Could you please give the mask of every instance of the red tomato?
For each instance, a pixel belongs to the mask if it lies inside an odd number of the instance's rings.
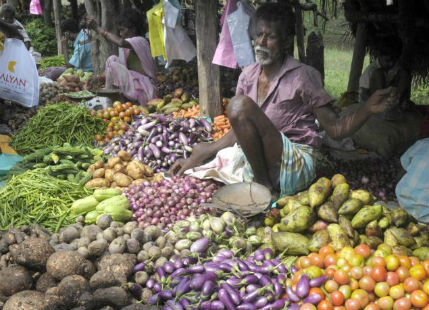
[[[355,247],[355,253],[358,254],[362,255],[364,258],[368,258],[369,257],[371,253],[371,249],[368,245],[364,244],[361,244]]]
[[[411,293],[411,304],[416,307],[421,308],[427,305],[428,303],[428,295],[424,292],[421,290],[416,290]]]
[[[331,301],[334,306],[339,306],[343,304],[345,299],[343,294],[339,291],[335,291],[331,293]]]
[[[400,260],[400,265],[403,267],[407,268],[408,270],[411,266],[411,261],[409,257],[408,256],[404,256],[400,255],[399,257],[398,255],[399,262]]]
[[[307,257],[310,259],[312,265],[322,268],[324,267],[324,262],[323,258],[320,254],[312,253]]]
[[[352,291],[351,287],[348,285],[343,285],[341,286],[340,286],[338,290],[341,292],[346,300],[350,298]]]
[[[309,296],[313,294],[318,294],[321,298],[322,301],[325,297],[325,294],[324,293],[320,288],[316,287],[309,289],[309,294],[308,294]]]
[[[358,289],[354,291],[351,296],[351,299],[354,299],[359,300],[360,304],[360,305],[363,309],[369,302],[369,296],[367,292],[364,290],[362,289]]]
[[[308,256],[303,256],[298,260],[299,268],[302,269],[306,268],[310,266],[311,266],[311,261]]]
[[[363,276],[359,281],[359,286],[360,288],[366,290],[364,291],[370,292],[373,290],[376,283],[374,279],[368,276]]]
[[[397,273],[395,272],[390,272],[392,271],[388,272],[387,271],[387,275],[386,282],[391,286],[397,285],[400,281],[400,279]]]
[[[334,310],[345,310],[347,309],[343,306],[338,306],[334,307]]]
[[[327,246],[323,246],[319,251],[319,254],[323,256],[324,257],[325,257],[329,254],[333,254],[334,252],[334,250],[332,246],[330,245],[325,245]]]
[[[386,281],[387,276],[387,272],[385,268],[381,266],[375,266],[371,271],[370,276],[377,282],[382,282]]]
[[[348,299],[345,304],[347,310],[360,310],[361,308],[360,301],[355,299]]]
[[[351,268],[350,273],[351,277],[357,280],[361,279],[363,276],[363,267],[359,266],[354,266],[356,267]]]
[[[411,307],[411,302],[409,298],[407,298],[403,297],[395,301],[393,306],[393,310],[409,310]]]
[[[371,303],[367,305],[364,309],[365,310],[379,310],[380,308],[377,304],[373,303]]]
[[[363,269],[364,276],[365,275],[370,276],[370,274],[372,269],[373,268],[369,266],[365,266]]]
[[[325,274],[326,276],[331,279],[334,277],[334,274],[336,270],[335,267],[328,267],[327,269],[326,267]]]
[[[353,279],[351,279],[350,284],[351,289],[354,290],[358,289],[359,287],[359,282],[357,280]]]
[[[390,296],[396,300],[396,299],[400,299],[400,298],[404,297],[405,293],[404,288],[402,284],[398,284],[400,285],[396,285],[390,288],[389,293]]]
[[[350,280],[346,272],[342,270],[339,270],[334,273],[334,278],[336,282],[340,285],[342,285],[350,283]]]
[[[429,278],[429,259],[428,259],[424,261],[423,260],[422,265],[423,265],[427,275]]]
[[[298,309],[303,310],[317,310],[316,306],[310,303],[306,303],[304,304]]]
[[[411,266],[414,266],[420,264],[420,260],[416,257],[410,257]]]
[[[410,276],[419,280],[420,281],[424,280],[426,277],[426,272],[422,264],[416,264],[410,268]]]
[[[398,268],[395,272],[398,276],[400,281],[402,282],[407,278],[409,277],[409,271],[406,267],[402,266]]]
[[[423,291],[427,294],[429,294],[429,280],[426,280],[423,285]]]
[[[382,257],[380,257],[374,256],[372,260],[372,266],[375,267],[385,267],[385,259]]]
[[[329,301],[325,299],[325,300],[320,301],[317,307],[317,310],[333,310],[333,306],[332,305]]]
[[[412,277],[408,277],[404,282],[404,288],[407,293],[410,293],[414,291],[419,289],[420,287],[420,283],[417,279]]]
[[[388,296],[384,296],[377,300],[377,304],[380,308],[382,310],[389,310],[393,308],[393,305],[394,301],[392,297]]]

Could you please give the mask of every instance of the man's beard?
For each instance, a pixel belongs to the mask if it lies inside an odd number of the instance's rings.
[[[280,58],[280,52],[278,51],[273,53],[272,51],[265,47],[262,47],[258,45],[254,47],[255,57],[256,61],[261,65],[269,65],[271,64]]]

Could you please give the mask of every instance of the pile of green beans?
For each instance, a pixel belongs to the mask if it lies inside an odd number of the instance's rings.
[[[35,150],[52,146],[62,146],[65,142],[74,145],[90,146],[94,140],[94,135],[105,133],[106,124],[99,118],[90,114],[89,110],[83,107],[65,102],[61,102],[54,104],[42,107],[17,134],[13,136],[11,146],[19,153],[23,155],[31,153]]]
[[[66,226],[74,222],[74,216],[71,215],[69,210],[73,201],[90,195],[91,191],[82,187],[81,185],[64,180],[60,180],[50,175],[43,169],[34,169],[13,177],[4,187],[0,188],[0,230],[4,230],[12,227],[18,228],[24,225],[32,225],[37,223],[44,227],[50,231],[54,232],[58,231],[61,227]]]

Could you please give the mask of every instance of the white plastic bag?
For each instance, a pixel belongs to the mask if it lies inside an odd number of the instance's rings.
[[[16,102],[26,107],[33,107],[38,105],[39,91],[38,72],[33,58],[21,40],[8,38],[5,42],[4,50],[0,57],[0,97],[4,99]]]

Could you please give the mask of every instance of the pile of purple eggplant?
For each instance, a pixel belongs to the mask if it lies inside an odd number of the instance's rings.
[[[211,132],[211,124],[203,118],[197,119],[193,119],[175,118],[161,114],[152,114],[148,116],[142,116],[136,119],[125,134],[114,138],[103,148],[104,154],[114,156],[121,150],[129,152],[132,156],[153,168],[155,172],[166,171],[180,158],[187,158],[192,151],[193,146],[199,143],[212,141]]]
[[[281,309],[289,303],[289,298],[283,298],[285,294],[284,285],[288,270],[279,257],[274,257],[272,249],[257,250],[252,255],[243,260],[236,257],[233,251],[226,249],[221,250],[209,261],[202,263],[195,257],[188,257],[168,262],[156,269],[156,276],[149,279],[146,283],[146,288],[152,290],[153,294],[148,300],[148,304],[161,306],[163,310],[183,310],[187,309],[216,310],[254,310],[258,309],[267,310]]]

